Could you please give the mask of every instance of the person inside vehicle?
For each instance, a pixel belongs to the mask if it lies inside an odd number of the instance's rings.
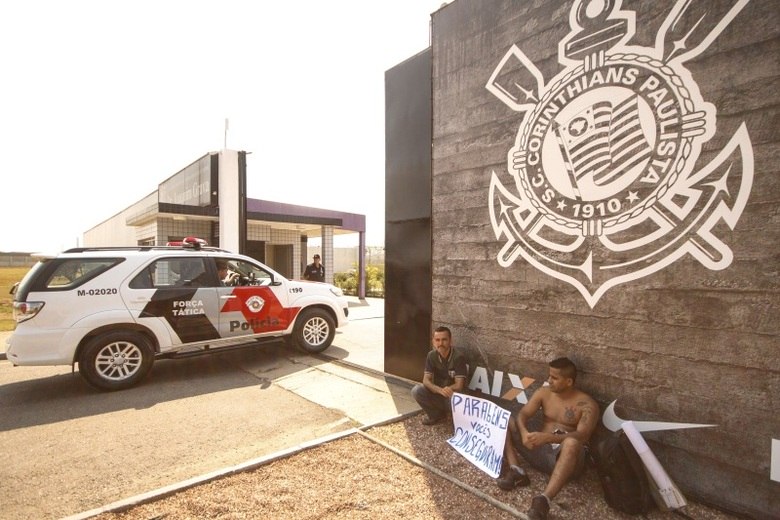
[[[218,277],[222,285],[227,285],[227,281],[229,273],[228,266],[227,262],[223,260],[217,260],[216,265],[217,265]]]
[[[441,421],[451,410],[450,400],[455,392],[461,392],[465,388],[467,373],[467,361],[463,354],[452,346],[451,330],[444,326],[440,326],[435,329],[432,339],[433,349],[428,353],[425,364],[422,384],[416,384],[412,389],[412,395],[422,409],[426,412],[426,417],[421,421],[425,425],[432,425]]]
[[[531,482],[519,464],[518,453],[536,469],[551,476],[543,493],[533,498],[527,517],[533,520],[547,519],[550,503],[568,481],[581,475],[585,468],[586,458],[586,446],[598,423],[599,409],[594,399],[575,387],[577,372],[575,364],[569,358],[561,357],[549,362],[547,385],[537,389],[511,422],[505,443],[505,454],[509,468],[496,482],[502,490],[511,490],[517,485],[526,486]]]
[[[218,277],[220,281],[220,285],[225,286],[232,286],[237,285],[239,277],[238,273],[230,270],[228,260],[218,259],[216,262],[218,274]]]

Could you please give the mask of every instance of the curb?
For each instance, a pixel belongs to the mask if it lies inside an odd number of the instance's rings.
[[[119,512],[172,495],[178,492],[222,478],[246,471],[252,470],[272,462],[286,458],[315,447],[355,434],[359,434],[364,430],[404,420],[421,412],[417,410],[374,423],[332,434],[305,442],[294,447],[290,448],[232,466],[210,472],[202,475],[108,504],[104,506],[65,517],[61,520],[85,520],[102,514]]]
[[[403,377],[361,365],[329,355],[327,352],[328,351],[316,354],[310,354],[310,356],[329,362],[345,366],[356,371],[360,371],[372,375],[394,380],[407,386],[411,389],[418,381],[411,380]]]
[[[257,458],[232,466],[227,467],[121,500],[93,509],[65,517],[61,520],[83,520],[97,516],[104,513],[118,512],[172,495],[178,492],[228,476],[257,468],[280,459],[286,458],[306,450],[373,428],[401,421],[419,414],[422,410],[415,410],[356,428],[352,428],[302,443],[296,446]],[[415,382],[404,378],[335,358],[320,354],[313,356],[373,375],[393,379],[411,387]]]

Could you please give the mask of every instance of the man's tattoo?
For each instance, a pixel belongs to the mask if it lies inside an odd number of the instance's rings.
[[[590,424],[593,419],[593,409],[592,404],[586,401],[582,401],[577,404],[581,409],[582,414],[581,417],[581,422],[586,424]]]
[[[567,406],[565,410],[565,417],[566,421],[570,423],[574,421],[576,416],[576,415],[575,411],[573,407],[569,407]]]

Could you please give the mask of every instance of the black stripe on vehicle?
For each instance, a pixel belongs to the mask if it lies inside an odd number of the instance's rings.
[[[197,288],[176,288],[174,289],[164,289],[155,291],[150,301],[140,313],[140,317],[159,317],[164,318],[179,337],[182,343],[188,343],[220,338],[217,329],[208,318],[207,314],[186,314],[186,308],[179,308],[175,306],[175,302],[184,302],[193,301],[197,292]]]

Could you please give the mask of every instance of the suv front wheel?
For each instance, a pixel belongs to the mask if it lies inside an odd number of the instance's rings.
[[[86,344],[78,359],[80,373],[88,383],[97,388],[110,391],[128,388],[134,385],[148,373],[152,366],[154,359],[153,350],[147,338],[141,334],[129,331],[116,331],[95,337]]]
[[[301,350],[308,353],[319,353],[327,349],[331,344],[335,335],[335,324],[333,319],[328,312],[320,309],[308,309],[301,312],[296,322],[293,332],[293,343]]]

